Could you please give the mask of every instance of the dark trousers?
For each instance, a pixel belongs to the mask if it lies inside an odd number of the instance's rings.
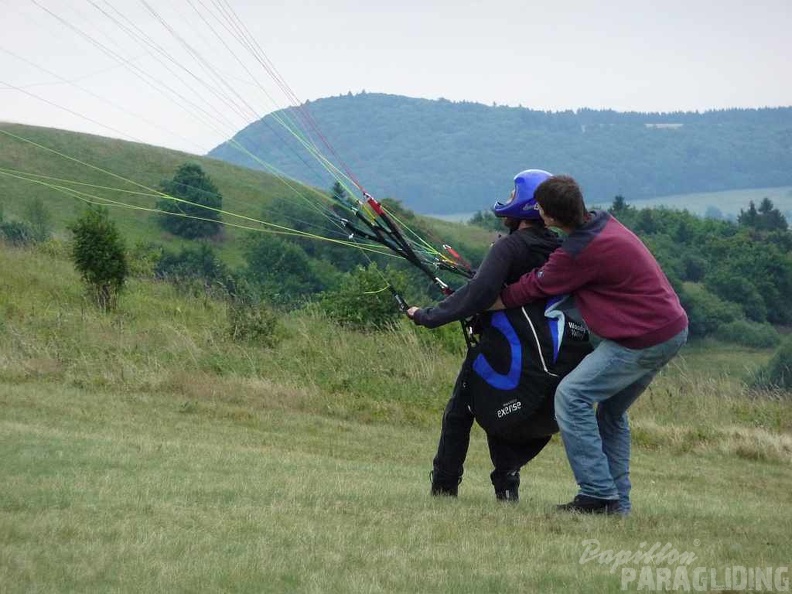
[[[467,454],[474,417],[464,391],[465,376],[470,371],[467,360],[456,380],[452,395],[447,404],[444,411],[438,447],[433,463],[433,483],[451,489],[456,487],[462,478],[464,463]],[[519,430],[508,436],[497,436],[486,434],[490,455],[494,468],[491,474],[491,480],[496,491],[504,490],[519,482],[519,472],[522,467],[536,456],[550,440],[550,436],[536,437],[528,437],[520,434]]]

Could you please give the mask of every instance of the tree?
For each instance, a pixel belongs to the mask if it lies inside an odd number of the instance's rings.
[[[770,199],[766,197],[761,202],[758,211],[761,222],[762,229],[768,231],[774,231],[779,230],[784,231],[788,229],[788,224],[782,213],[775,207]]]
[[[348,200],[348,195],[346,191],[340,183],[341,182],[335,181],[331,189],[331,194],[334,199],[340,202],[344,203]]]
[[[758,210],[753,201],[749,201],[749,207],[747,211],[740,210],[737,221],[739,225],[753,228],[760,231],[786,231],[788,228],[788,224],[782,213],[775,207],[770,199],[766,197],[761,200]]]
[[[189,239],[205,238],[217,235],[221,228],[222,194],[197,163],[188,163],[179,167],[173,178],[162,182],[161,189],[170,198],[164,198],[157,202],[158,209],[164,213],[160,217],[160,223],[163,228],[172,234]]]
[[[739,304],[747,318],[756,322],[763,322],[767,320],[768,310],[762,295],[753,282],[737,271],[723,267],[708,274],[704,282],[705,287],[714,294],[725,300]]]
[[[680,299],[689,319],[689,329],[691,338],[702,338],[714,334],[719,328],[742,318],[742,312],[739,305],[723,300],[702,287],[697,287],[693,290],[685,291],[680,294]]]
[[[326,261],[336,268],[347,270],[366,262],[360,251],[345,245],[320,240],[325,237],[337,240],[346,240],[349,232],[341,227],[339,222],[326,212],[316,208],[310,196],[302,196],[303,199],[297,200],[293,198],[279,198],[268,202],[261,216],[262,220],[307,233],[302,237],[290,237],[289,241],[301,247],[308,256]],[[338,196],[346,195],[344,189],[337,183],[331,191]],[[337,216],[342,217],[350,215],[339,205]]]
[[[616,195],[612,204],[609,210],[610,213],[619,217],[630,210],[634,210],[631,206],[627,204],[626,199],[621,195]]]
[[[765,320],[773,324],[792,324],[792,311],[789,307],[789,297],[792,293],[792,260],[787,252],[770,242],[756,239],[750,230],[742,229],[737,235],[711,235],[702,242],[702,254],[709,260],[709,268],[703,280],[704,284],[722,298],[741,304],[750,318],[760,322]]]
[[[115,225],[110,219],[106,208],[92,207],[85,212],[82,217],[69,227],[74,239],[72,247],[72,259],[77,270],[81,275],[91,295],[101,310],[106,311],[115,309],[119,295],[124,287],[129,271],[123,242]]]

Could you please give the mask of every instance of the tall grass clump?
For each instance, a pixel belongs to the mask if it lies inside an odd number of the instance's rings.
[[[782,343],[768,363],[756,372],[752,383],[752,387],[758,389],[781,391],[788,395],[792,390],[792,335],[789,335]]]

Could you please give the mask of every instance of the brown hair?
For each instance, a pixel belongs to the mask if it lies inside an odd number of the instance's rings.
[[[565,227],[579,227],[585,222],[587,213],[581,189],[577,183],[572,177],[564,175],[557,175],[549,178],[539,185],[534,194],[536,200],[546,215],[552,218]]]

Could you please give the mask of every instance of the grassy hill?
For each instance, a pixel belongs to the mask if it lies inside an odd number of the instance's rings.
[[[86,203],[52,189],[50,185],[66,185],[57,180],[70,180],[69,186],[90,195],[144,208],[153,208],[158,198],[152,194],[163,180],[172,178],[177,168],[188,161],[198,162],[222,192],[224,211],[269,222],[269,209],[274,199],[300,200],[299,194],[318,201],[316,190],[291,180],[285,181],[275,176],[214,159],[148,145],[61,130],[0,123],[0,208],[7,219],[21,218],[29,201],[38,197],[52,214],[56,232],[62,234],[69,223],[77,218]],[[162,232],[149,211],[111,207],[111,215],[130,246],[138,242],[157,242],[178,247],[184,242]],[[490,236],[479,229],[434,222],[444,242],[485,246]],[[215,245],[229,263],[238,264],[240,260],[238,239],[246,230],[226,225],[223,240]],[[223,215],[224,222],[262,229],[254,222]],[[40,176],[50,186],[19,179],[19,172]]]
[[[0,134],[0,168],[78,182],[89,186],[72,186],[93,195],[141,207],[153,208],[158,197],[150,195],[150,189],[157,189],[162,181],[172,177],[178,167],[188,161],[198,162],[219,187],[224,196],[224,207],[228,211],[260,219],[272,198],[291,195],[291,190],[275,177],[204,157],[142,144],[61,130],[10,124],[3,124],[1,129],[25,140]],[[63,232],[67,224],[76,219],[85,207],[85,202],[71,198],[46,186],[36,184],[0,174],[0,203],[6,218],[21,217],[29,200],[39,198],[53,215],[56,232]],[[111,208],[113,218],[130,244],[140,241],[156,241],[179,244],[179,240],[163,235],[150,212]],[[218,246],[231,262],[237,259],[234,239],[240,232],[232,227],[226,227],[227,242]],[[144,192],[143,196],[128,192]]]
[[[167,284],[135,279],[115,314],[101,315],[89,304],[59,241],[26,250],[0,245],[0,477],[0,592],[491,592],[621,592],[622,569],[584,557],[587,539],[597,539],[602,551],[635,551],[656,543],[696,555],[695,566],[714,568],[721,584],[726,566],[777,567],[788,565],[792,447],[792,410],[788,401],[748,397],[741,382],[771,354],[710,343],[688,346],[633,408],[635,512],[628,520],[555,514],[553,506],[574,494],[574,485],[558,437],[523,474],[522,500],[515,506],[496,504],[488,483],[489,463],[482,434],[476,430],[459,500],[429,498],[428,477],[442,411],[462,355],[436,341],[434,333],[405,324],[380,333],[357,334],[337,327],[314,311],[295,312],[281,319],[281,343],[274,349],[230,340],[225,305],[208,298],[183,296]]]

